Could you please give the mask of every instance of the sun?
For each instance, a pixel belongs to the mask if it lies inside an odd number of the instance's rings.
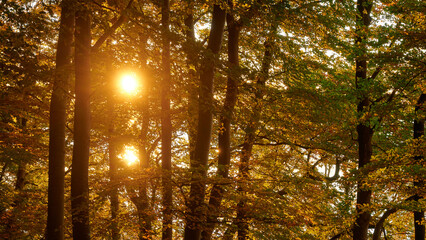
[[[127,73],[123,75],[122,76],[120,82],[121,89],[126,93],[129,94],[134,94],[138,91],[139,85],[138,78],[136,74],[132,73]]]
[[[129,166],[134,164],[139,160],[136,148],[132,146],[125,146],[124,151],[120,156],[120,158],[124,160]]]

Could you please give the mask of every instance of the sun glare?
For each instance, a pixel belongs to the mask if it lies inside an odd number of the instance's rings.
[[[137,150],[132,146],[125,146],[124,152],[120,155],[120,158],[124,160],[128,165],[132,165],[136,163],[138,161]]]
[[[128,94],[134,94],[137,92],[139,85],[137,76],[133,73],[126,73],[128,74],[124,74],[121,78],[120,84],[123,91]]]

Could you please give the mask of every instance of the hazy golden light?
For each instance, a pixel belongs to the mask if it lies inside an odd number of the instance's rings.
[[[122,76],[120,82],[121,87],[124,92],[128,94],[135,94],[137,91],[139,86],[138,77],[133,73],[128,73],[123,75]]]
[[[126,161],[128,165],[132,165],[136,163],[138,161],[138,157],[137,150],[132,146],[125,146],[124,152],[120,155],[120,159],[121,158],[125,161]]]

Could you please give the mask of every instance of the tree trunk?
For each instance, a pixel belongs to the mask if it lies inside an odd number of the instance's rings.
[[[140,166],[142,171],[143,177],[139,183],[139,194],[138,199],[136,203],[139,221],[139,239],[151,239],[152,231],[152,218],[149,212],[148,189],[148,180],[146,175],[146,171],[150,166],[150,157],[148,153],[148,140],[147,140],[149,128],[150,119],[149,110],[149,95],[151,88],[151,81],[147,74],[143,74],[146,76],[144,80],[144,88],[141,99],[141,108],[142,122],[140,139],[141,141],[139,150],[140,160]],[[146,63],[147,59],[146,50],[147,36],[141,33],[139,41],[140,41],[140,50],[139,48],[141,67],[142,71],[146,71],[147,69]]]
[[[192,174],[191,179],[190,194],[188,202],[188,213],[187,211],[184,239],[189,240],[200,240],[202,227],[201,224],[204,220],[205,210],[204,202],[205,192],[205,180],[207,172],[207,167],[212,127],[213,95],[213,89],[215,62],[215,58],[219,52],[222,41],[226,14],[226,11],[218,5],[214,5],[211,28],[207,50],[208,50],[201,66],[199,93],[199,104],[197,132],[197,138],[194,154],[194,158],[191,164],[191,168]]]
[[[90,95],[91,91],[90,84],[90,60],[91,34],[90,30],[91,20],[91,15],[87,0],[78,1],[75,16],[76,29],[75,34],[75,103],[74,126],[74,142],[71,177],[71,203],[73,230],[73,239],[90,240],[89,215],[88,168],[89,161],[90,129]]]
[[[357,110],[360,122],[356,127],[358,135],[359,159],[358,167],[360,174],[364,174],[363,171],[364,166],[370,163],[372,154],[372,143],[373,129],[368,122],[368,120],[360,120],[368,110],[371,103],[368,94],[368,88],[369,80],[367,77],[367,67],[366,44],[368,29],[371,19],[370,14],[372,7],[372,0],[357,0],[357,8],[358,12],[356,16],[356,36],[355,45],[357,53],[356,62],[356,87],[360,92],[359,100]],[[364,180],[360,179],[357,184],[357,188],[356,221],[353,230],[353,240],[367,240],[369,222],[371,217],[369,211],[364,209],[369,206],[371,199],[371,190],[363,189]]]
[[[27,163],[21,160],[18,165],[17,174],[16,172],[16,177],[15,190],[18,191],[22,191],[25,185],[25,178],[27,173],[26,170]],[[20,201],[21,200],[15,200],[14,203],[15,206],[19,205]]]
[[[396,212],[397,212],[397,210],[396,208],[392,208],[392,209],[387,210],[382,216],[376,224],[375,227],[373,234],[372,240],[379,240],[382,232],[384,230],[383,226],[386,219],[392,214]]]
[[[228,38],[228,60],[229,64],[226,96],[225,97],[223,109],[220,118],[220,129],[218,139],[219,150],[217,175],[219,179],[224,180],[228,178],[229,167],[231,156],[231,146],[230,142],[231,130],[231,123],[238,93],[238,85],[240,76],[239,69],[239,58],[238,53],[239,35],[241,27],[235,20],[231,14],[227,14]],[[210,240],[217,220],[217,213],[219,212],[224,190],[223,189],[221,183],[214,185],[211,191],[208,207],[207,221],[207,225],[202,234],[202,240]]]
[[[111,221],[110,225],[111,235],[111,240],[116,240],[120,239],[120,232],[118,224],[119,203],[117,175],[118,169],[118,161],[117,154],[116,137],[114,121],[115,117],[116,119],[115,112],[114,90],[113,67],[113,55],[110,49],[110,42],[111,41],[107,40],[107,49],[108,53],[106,61],[106,71],[108,91],[107,94],[107,104],[109,120],[108,125],[108,148],[109,164],[110,188],[110,201]]]
[[[161,9],[162,17],[161,21],[162,23],[162,39],[163,43],[162,58],[163,76],[161,90],[161,134],[162,142],[161,146],[162,150],[162,163],[163,175],[162,179],[163,191],[163,211],[162,240],[172,240],[172,222],[173,218],[172,211],[172,195],[171,172],[172,172],[171,165],[171,155],[172,133],[172,128],[170,112],[170,95],[171,83],[170,60],[170,51],[169,28],[169,10],[170,12],[169,0],[163,0]]]
[[[48,200],[48,212],[46,234],[46,239],[64,239],[64,204],[65,146],[66,111],[68,102],[68,96],[70,77],[70,71],[74,25],[74,13],[72,4],[73,0],[64,0],[61,4],[61,18],[56,56],[56,68],[50,105],[49,132],[49,145]]]
[[[197,78],[197,62],[199,53],[196,45],[193,11],[194,6],[193,0],[188,0],[187,3],[188,4],[187,9],[188,13],[184,21],[186,29],[185,28],[186,41],[183,47],[185,53],[187,58],[188,74],[188,121],[188,127],[189,151],[190,161],[192,162],[194,158],[194,154],[196,139],[197,117],[196,118],[197,110],[197,102],[198,98],[197,89],[197,85],[195,81]]]
[[[12,213],[8,219],[8,220],[5,224],[4,230],[6,238],[11,238],[9,239],[17,238],[20,231],[18,218],[19,214],[19,209],[22,209],[21,204],[23,204],[24,196],[22,195],[24,187],[26,184],[26,177],[27,173],[26,169],[27,165],[26,159],[21,158],[23,159],[19,159],[18,166],[16,173],[15,191],[18,193],[15,195],[13,203],[11,204],[12,208]],[[27,120],[25,117],[21,117],[19,123],[19,127],[23,133],[27,124]]]
[[[415,239],[416,240],[425,240],[425,221],[424,210],[420,211],[415,211],[414,214]],[[414,121],[414,139],[421,139],[424,135],[424,130],[425,118],[416,118]],[[417,102],[415,109],[416,115],[421,111],[425,112],[424,103],[426,100],[426,94],[421,94],[421,95]],[[414,186],[418,189],[424,189],[424,181],[420,176],[420,179],[414,182]],[[416,164],[420,164],[420,166],[424,165],[424,155],[417,155],[414,157]],[[416,194],[414,198],[415,201],[420,201],[423,197],[417,194]]]
[[[271,65],[273,52],[273,41],[269,39],[264,42],[265,51],[262,63],[261,73],[257,76],[255,98],[254,100],[255,104],[251,110],[252,116],[250,117],[248,125],[245,130],[245,135],[240,156],[240,164],[239,168],[240,180],[240,187],[239,185],[238,190],[244,197],[246,189],[245,185],[249,178],[249,163],[252,153],[253,144],[254,144],[259,123],[262,109],[265,84],[268,77],[268,73]],[[238,239],[248,239],[248,221],[247,206],[243,196],[243,198],[237,205],[237,216],[236,223],[237,225]]]

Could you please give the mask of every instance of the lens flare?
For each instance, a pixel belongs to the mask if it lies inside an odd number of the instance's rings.
[[[138,79],[136,75],[131,73],[127,73],[129,74],[124,74],[121,78],[120,84],[123,91],[128,94],[135,94],[137,91],[139,86]]]
[[[135,164],[139,160],[138,158],[138,154],[136,148],[132,146],[125,146],[124,151],[120,156],[120,158],[124,160],[129,166]]]

